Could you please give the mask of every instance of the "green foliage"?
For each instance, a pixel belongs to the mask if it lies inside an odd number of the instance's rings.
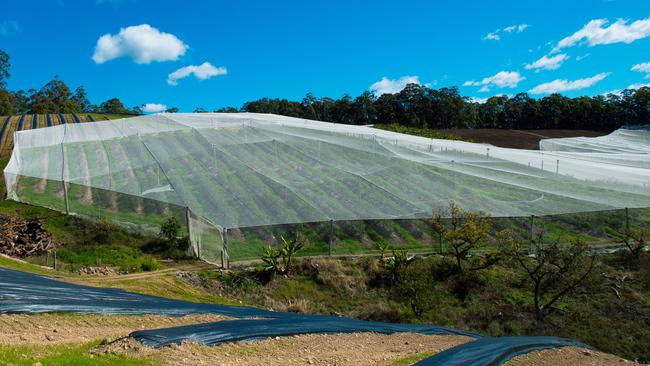
[[[6,81],[10,76],[10,71],[9,73],[10,65],[10,56],[4,51],[0,49],[0,90],[4,90],[6,86]]]
[[[118,267],[122,272],[129,272],[152,271],[160,268],[160,264],[155,258],[145,254],[138,248],[115,244],[111,245],[101,244],[103,245],[95,245],[72,247],[62,247],[57,250],[57,257],[60,261],[63,268],[73,271],[81,267],[90,266],[106,265]]]
[[[558,240],[547,244],[540,239],[533,244],[533,250],[531,255],[527,255],[524,245],[513,240],[510,251],[514,260],[525,272],[530,283],[534,299],[534,311],[537,321],[543,321],[546,316],[557,309],[555,305],[579,285],[586,280],[594,268],[595,256],[588,256],[590,250],[583,242],[576,240],[564,245]]]
[[[432,277],[431,261],[424,259],[416,259],[407,265],[403,265],[398,271],[399,275],[395,285],[395,289],[401,300],[408,303],[416,317],[421,317],[423,313],[432,309],[436,302],[436,287]]]
[[[458,140],[463,140],[462,138],[452,133],[443,133],[427,128],[421,128],[405,126],[398,124],[375,124],[374,127],[381,129],[400,133],[407,134],[424,137],[435,139]],[[469,139],[465,141],[471,142]]]
[[[445,255],[454,258],[457,273],[461,274],[465,273],[467,269],[472,270],[484,269],[496,263],[500,258],[500,251],[490,251],[482,258],[472,255],[472,251],[484,247],[493,228],[491,219],[482,213],[477,213],[463,210],[452,202],[447,210],[443,210],[434,212],[432,220],[433,231],[442,237],[447,246]],[[506,238],[507,232],[497,234],[498,238]],[[501,244],[501,239],[496,242]]]
[[[262,252],[261,259],[263,262],[262,269],[266,272],[273,274],[271,275],[281,274],[286,275],[291,274],[294,269],[294,258],[305,246],[306,238],[300,234],[296,234],[292,239],[287,240],[282,235],[280,236],[281,244],[277,249],[270,246],[265,247]]]

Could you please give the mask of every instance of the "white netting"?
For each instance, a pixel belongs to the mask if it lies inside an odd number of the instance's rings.
[[[234,228],[267,225],[337,220],[419,218],[431,216],[432,210],[447,206],[451,199],[464,209],[481,210],[493,216],[546,215],[630,207],[650,207],[650,168],[648,132],[643,130],[621,130],[601,138],[554,139],[542,141],[540,151],[499,148],[490,145],[416,137],[367,127],[336,124],[264,114],[162,114],[93,123],[71,124],[16,133],[15,148],[5,174],[9,198],[82,214],[99,210],[105,217],[144,225],[157,223],[160,217],[171,213],[184,217],[184,207],[188,207],[192,215],[204,221],[196,227]]]

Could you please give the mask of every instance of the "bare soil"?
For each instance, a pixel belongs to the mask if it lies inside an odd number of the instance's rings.
[[[274,338],[251,343],[234,343],[212,346],[184,343],[180,346],[174,345],[156,350],[143,346],[131,339],[125,339],[97,349],[98,354],[104,352],[137,356],[155,356],[166,365],[219,365],[223,366],[238,365],[253,366],[284,365],[389,365],[393,362],[402,358],[427,352],[438,352],[470,340],[470,338],[457,336],[430,336],[408,333],[386,335],[371,333],[354,333],[356,334],[304,335]]]
[[[101,315],[49,314],[39,314],[35,315],[0,315],[0,344],[18,345],[33,344],[50,344],[76,342],[86,342],[106,338],[115,338],[125,336],[133,331],[143,329],[152,329],[218,321],[228,319],[227,317],[215,315],[191,315],[180,317],[171,317],[152,315],[135,316],[125,315]]]
[[[596,365],[600,366],[627,365],[640,365],[638,363],[623,359],[617,356],[601,352],[574,347],[565,347],[557,349],[551,349],[533,352],[523,355],[514,358],[505,364],[505,366],[545,366],[549,365],[556,366],[589,366]]]
[[[539,150],[539,140],[546,138],[579,137],[579,136],[590,137],[595,137],[604,135],[608,133],[602,131],[582,130],[549,129],[541,130],[516,130],[494,129],[440,129],[434,131],[448,134],[452,134],[458,136],[463,139],[470,139],[475,142],[482,143],[487,143],[500,147]]]

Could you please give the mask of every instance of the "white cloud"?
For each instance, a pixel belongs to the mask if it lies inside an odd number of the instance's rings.
[[[5,21],[0,21],[0,35],[1,37],[5,37],[11,35],[11,34],[20,32],[20,28],[17,22],[13,20],[3,20]]]
[[[550,57],[545,55],[536,61],[530,64],[525,65],[525,69],[529,70],[533,69],[537,71],[544,70],[554,70],[559,68],[563,62],[567,60],[569,56],[565,54],[560,54]]]
[[[630,85],[625,89],[639,89],[645,87],[650,87],[650,83],[635,83]]]
[[[650,73],[650,62],[646,62],[644,63],[636,64],[630,69],[633,71],[637,71],[646,73]]]
[[[589,53],[587,53],[583,55],[576,56],[576,61],[580,61],[590,56],[591,54]]]
[[[608,26],[606,25],[610,22],[606,19],[594,19],[589,22],[579,30],[570,36],[566,37],[558,42],[551,52],[557,52],[561,49],[574,46],[578,44],[586,43],[591,46],[606,44],[610,44],[622,42],[628,44],[640,39],[650,36],[650,17],[638,20],[628,24],[628,20],[620,19]]]
[[[646,63],[642,63],[634,65],[633,65],[631,69],[632,71],[636,71],[646,73],[646,78],[650,78],[650,62],[644,62]]]
[[[227,71],[226,67],[216,67],[208,62],[204,62],[204,63],[198,66],[194,65],[190,65],[176,70],[168,75],[167,83],[170,85],[177,85],[178,80],[185,78],[192,75],[201,80],[208,79],[212,77],[222,75],[226,75]]]
[[[143,105],[142,110],[145,113],[156,113],[164,111],[168,108],[165,104],[149,103],[148,103]]]
[[[606,78],[610,73],[600,73],[591,77],[570,81],[566,79],[557,79],[553,81],[541,84],[528,91],[532,94],[549,94],[581,89],[587,88]]]
[[[99,64],[121,57],[131,57],[137,64],[147,64],[155,61],[159,62],[164,61],[174,61],[184,54],[189,47],[185,44],[173,34],[161,32],[157,29],[146,24],[122,28],[117,35],[105,34],[98,39],[92,59]]]
[[[499,41],[502,37],[498,34],[501,33],[520,33],[522,32],[530,26],[527,24],[520,24],[518,25],[514,25],[508,26],[504,28],[495,30],[494,32],[489,32],[485,37],[484,35],[483,40],[492,40]]]
[[[490,77],[483,78],[481,81],[475,81],[471,80],[463,83],[463,86],[483,86],[478,90],[481,92],[485,92],[489,91],[491,86],[496,86],[500,88],[508,87],[513,88],[517,86],[519,82],[525,79],[519,72],[515,71],[512,72],[508,71],[501,71]]]
[[[489,32],[483,39],[486,40],[495,40],[497,41],[501,39],[501,37],[496,33]]]
[[[421,84],[418,76],[408,76],[403,76],[397,79],[389,79],[386,77],[382,77],[382,79],[372,84],[369,88],[369,90],[373,91],[375,95],[379,96],[383,94],[392,94],[397,93],[404,89],[406,85],[412,83],[417,84]]]

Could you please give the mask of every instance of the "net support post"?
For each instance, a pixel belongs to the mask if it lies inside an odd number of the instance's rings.
[[[229,264],[228,245],[228,228],[223,228],[223,240],[222,261],[222,267],[226,269],[230,268]]]
[[[530,229],[529,248],[529,254],[532,254],[533,252],[534,232],[535,219],[535,215],[531,215],[530,218]]]
[[[625,209],[625,230],[626,230],[625,234],[628,235],[629,235],[630,228],[629,223],[629,209],[627,206]]]
[[[61,179],[61,183],[63,187],[65,210],[65,214],[69,214],[69,205],[68,194],[67,185],[64,178],[65,174],[65,153],[64,149],[63,142],[59,145],[61,145],[62,161]]]
[[[331,218],[330,223],[328,241],[328,256],[332,256],[332,248],[334,232],[334,220],[332,219]]]

